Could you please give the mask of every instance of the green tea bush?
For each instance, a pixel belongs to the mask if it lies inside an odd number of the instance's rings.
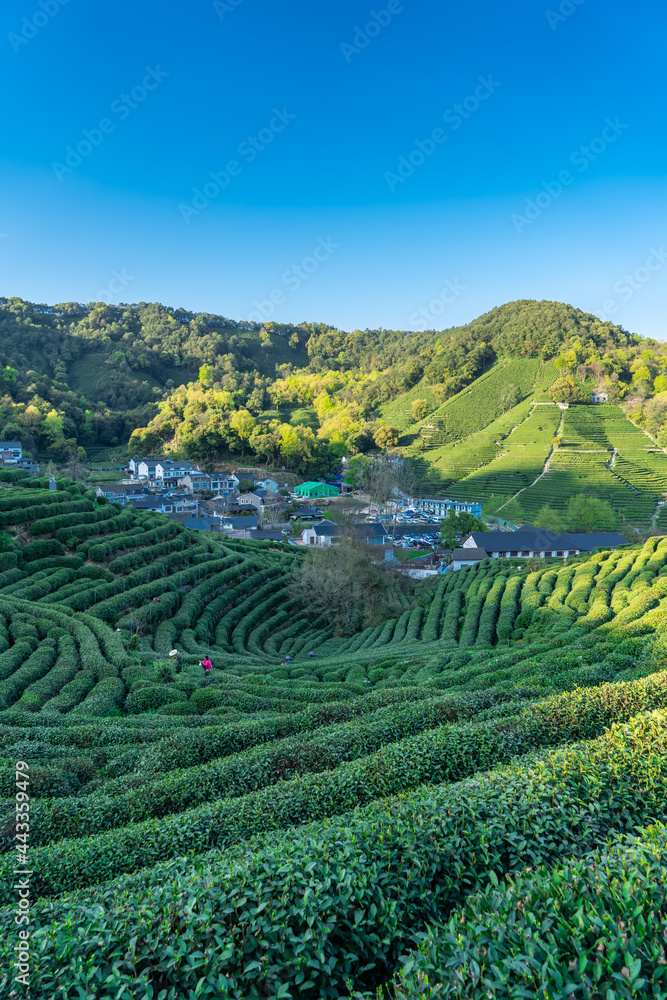
[[[41,559],[47,556],[61,556],[65,554],[65,549],[59,542],[54,539],[46,539],[35,541],[28,544],[21,549],[21,558],[22,562],[26,563]]]
[[[471,646],[475,641],[479,624],[479,617],[486,598],[493,585],[493,580],[489,577],[482,577],[481,572],[478,578],[466,595],[465,616],[459,642],[462,647]]]
[[[155,685],[141,688],[135,687],[126,698],[125,707],[126,713],[135,714],[155,710],[159,707],[179,699],[175,697],[177,693],[172,685]]]
[[[219,997],[222,988],[236,998],[255,993],[276,994],[298,977],[302,995],[322,998],[351,989],[372,988],[393,973],[399,957],[421,929],[456,908],[463,893],[475,892],[495,878],[525,870],[527,855],[533,865],[552,865],[566,857],[579,858],[602,845],[611,832],[627,833],[663,814],[667,788],[667,729],[661,713],[638,718],[592,742],[547,754],[527,767],[515,766],[452,786],[429,788],[321,823],[316,823],[200,860],[195,867],[185,859],[95,892],[95,903],[80,896],[32,906],[33,942],[39,943],[40,963],[32,976],[43,996],[84,986],[102,1000],[145,989],[157,980],[160,988],[185,997],[196,987],[201,998]],[[1,913],[6,968],[11,960],[10,908]],[[196,920],[198,950],[194,953],[187,936]],[[161,957],[168,947],[174,951],[166,968]],[[73,919],[79,932],[70,934]],[[400,870],[402,879],[388,877]]]
[[[176,810],[175,818],[119,832],[125,862],[114,855],[110,875],[121,865],[140,867],[159,855],[163,858],[203,845],[222,847],[273,827],[287,827],[336,813],[427,783],[455,781],[534,749],[597,735],[620,720],[626,720],[646,708],[667,707],[667,673],[658,677],[558,696],[513,717],[476,724],[461,724],[446,728],[438,727],[438,705],[424,706],[421,713],[404,712],[406,730],[415,734],[390,744],[392,716],[357,731],[351,726],[330,730],[318,737],[287,741],[168,777],[144,786],[141,797],[134,792],[87,800],[58,800],[36,804],[33,819],[37,827],[34,845],[51,839],[101,831],[150,816],[163,817]],[[100,864],[115,842],[111,833],[104,839],[90,839],[80,850],[81,866],[100,876]],[[175,700],[167,685],[130,693],[128,701],[147,692],[151,709]],[[57,850],[49,848],[38,856],[41,870],[55,872]],[[183,810],[219,797],[224,791],[230,798],[188,813],[187,834],[183,832]],[[196,691],[190,700],[198,706],[203,695],[221,693],[209,688]],[[286,781],[291,772],[308,776]],[[89,878],[82,869],[76,879]],[[12,827],[9,815],[2,828]],[[402,735],[397,725],[393,735]]]
[[[57,648],[54,640],[45,639],[29,657],[11,675],[0,681],[0,708],[7,708],[16,701],[27,687],[47,674],[56,661]]]
[[[479,624],[476,639],[476,645],[485,645],[490,646],[493,642],[496,632],[496,622],[499,614],[501,599],[508,579],[502,575],[496,577],[487,595],[480,613]]]
[[[66,634],[62,634],[58,639],[58,656],[54,665],[45,676],[33,682],[26,688],[16,704],[17,708],[32,712],[38,711],[51,699],[55,697],[62,688],[74,678],[78,670],[78,664],[76,647],[72,638]]]
[[[103,716],[115,714],[119,711],[125,699],[126,690],[123,682],[118,676],[103,676],[77,706],[71,710],[73,715],[84,715]]]
[[[422,634],[423,641],[434,641],[438,639],[439,635],[440,619],[441,619],[445,593],[449,581],[445,579],[439,582],[438,586],[424,623]],[[386,644],[389,639],[382,643],[382,645]]]
[[[113,516],[107,519],[98,519],[92,523],[88,519],[85,523],[62,527],[56,531],[56,538],[68,547],[72,548],[83,539],[124,530],[131,526],[134,520],[132,511],[117,512],[112,503],[109,508],[105,508],[98,514],[110,512]]]
[[[500,885],[497,878],[475,895],[445,923],[429,927],[416,953],[410,956],[388,992],[396,1000],[418,997],[447,1000],[485,1000],[489,997],[529,996],[541,1000],[568,995],[591,997],[664,997],[667,988],[663,914],[667,905],[667,828],[662,822],[643,831],[642,836],[625,836],[608,846],[553,870],[541,867],[527,875],[520,873]]]
[[[115,511],[111,508],[107,510],[95,510],[88,500],[82,500],[60,505],[56,514],[35,520],[31,525],[30,531],[32,535],[52,534],[63,528],[98,522],[107,520],[114,515]]]

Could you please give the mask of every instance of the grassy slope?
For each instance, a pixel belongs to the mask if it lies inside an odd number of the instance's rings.
[[[21,559],[0,553],[0,768],[10,789],[17,759],[30,763],[32,926],[40,950],[32,974],[38,995],[128,999],[157,986],[178,996],[297,996],[317,1000],[346,995],[346,984],[369,991],[393,975],[425,926],[463,903],[466,895],[533,866],[577,859],[614,835],[666,816],[667,734],[660,714],[626,725],[638,713],[667,708],[663,637],[667,612],[667,539],[651,538],[644,546],[529,567],[497,561],[428,582],[399,617],[344,638],[292,605],[286,588],[300,555],[293,550],[203,537],[159,517],[99,507],[71,495],[19,488],[0,491],[0,517],[5,531],[21,531]],[[14,799],[0,802],[0,947],[7,972],[14,944]],[[533,413],[510,435],[517,449],[535,444],[543,414]],[[197,661],[210,647],[216,670],[206,679]],[[165,652],[175,646],[180,663],[166,671]],[[42,502],[49,510],[23,520],[25,510]],[[620,915],[630,921],[636,900],[629,897]],[[522,942],[513,942],[510,957],[522,958]]]
[[[401,445],[416,460],[418,492],[422,495],[447,493],[456,498],[483,501],[485,511],[492,513],[520,491],[517,500],[522,516],[529,520],[547,503],[561,510],[573,494],[580,491],[609,501],[623,518],[639,529],[649,530],[658,501],[667,491],[667,456],[614,405],[574,406],[564,412],[561,429],[562,445],[557,448],[545,475],[532,485],[543,471],[561,421],[561,411],[549,403],[547,389],[557,374],[554,364],[527,359],[499,362],[471,386],[439,406],[422,422],[414,423],[409,403],[416,398],[428,398],[423,383],[382,409],[384,418],[402,430]],[[433,423],[436,417],[444,421],[445,444],[431,445],[421,437],[422,426]],[[524,397],[521,404],[502,414],[502,391],[509,382],[519,387]],[[660,525],[667,522],[667,514],[661,513]]]

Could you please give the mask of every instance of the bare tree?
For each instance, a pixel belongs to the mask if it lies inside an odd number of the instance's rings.
[[[415,479],[414,472],[411,462],[406,459],[396,459],[376,460],[370,464],[368,472],[368,485],[371,498],[384,507],[392,499],[396,497],[401,493],[407,496],[413,496],[415,492]]]
[[[309,610],[314,617],[325,615],[339,634],[351,634],[363,627],[379,624],[383,619],[399,613],[398,587],[409,585],[409,580],[390,569],[373,562],[369,549],[345,537],[339,544],[311,551],[307,559],[297,572],[290,589],[292,597]]]

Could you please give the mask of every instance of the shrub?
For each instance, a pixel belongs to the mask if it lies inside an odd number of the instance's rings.
[[[54,539],[47,539],[32,542],[22,548],[21,553],[21,558],[23,562],[32,562],[47,556],[61,556],[65,554],[65,550],[63,546]]]
[[[444,780],[455,781],[531,750],[598,734],[619,719],[627,719],[642,708],[667,705],[667,673],[658,678],[558,696],[511,719],[441,728],[436,723],[447,715],[448,705],[423,705],[421,711],[403,712],[404,731],[416,734],[389,744],[393,716],[388,715],[358,731],[349,725],[307,738],[291,740],[164,778],[144,787],[141,797],[134,790],[81,802],[77,800],[37,804],[33,811],[35,846],[48,839],[107,830],[120,824],[177,811],[178,815],[119,833],[124,845],[125,860],[103,861],[115,841],[110,834],[81,845],[79,863],[101,878],[101,865],[109,864],[109,875],[123,865],[125,871],[148,863],[154,856],[167,857],[200,845],[223,847],[273,827],[288,827],[373,802],[377,798]],[[173,686],[133,690],[127,701],[152,691],[151,709],[174,700]],[[59,844],[39,855],[40,870],[56,872]],[[185,835],[183,810],[218,797],[223,791],[231,798],[189,812]],[[191,703],[207,703],[200,697],[216,690],[209,688],[195,691]],[[306,776],[278,784],[294,772]],[[82,871],[77,872],[77,881],[91,878]],[[10,814],[2,825],[11,832]],[[73,875],[72,861],[62,869]],[[399,714],[395,734],[402,735]],[[233,797],[250,792],[244,799]]]
[[[119,711],[125,699],[126,690],[123,681],[117,676],[105,676],[94,686],[81,702],[71,711],[75,715],[88,715],[103,716],[114,714]]]
[[[667,827],[660,823],[646,830],[641,837],[625,836],[616,843],[553,870],[542,867],[532,874],[518,874],[501,886],[495,878],[443,924],[432,925],[417,951],[394,981],[389,993],[396,1000],[418,997],[452,1000],[484,1000],[501,988],[505,996],[562,997],[564,983],[570,996],[603,997],[642,996],[658,998],[665,995],[664,911],[667,905]]]
[[[120,988],[145,992],[159,973],[161,988],[183,997],[196,988],[201,997],[219,997],[222,984],[233,997],[276,993],[300,976],[301,991],[314,997],[373,987],[395,968],[398,958],[424,926],[450,913],[462,897],[507,874],[523,872],[528,856],[532,865],[553,865],[568,855],[578,858],[601,846],[614,829],[623,834],[663,813],[667,788],[666,724],[660,713],[638,718],[593,742],[544,755],[529,767],[514,766],[452,786],[428,788],[335,819],[302,827],[199,860],[195,868],[186,858],[114,884],[90,899],[80,896],[32,906],[33,940],[39,941],[40,959],[33,986],[46,996],[85,987],[100,1000],[118,996]],[[13,914],[9,906],[0,916],[5,963],[11,962]],[[198,951],[195,957],[186,937],[196,920]],[[124,957],[141,943],[141,967]],[[161,963],[165,948],[175,949],[167,968]],[[72,920],[80,931],[72,937]],[[67,964],[59,959],[67,947]]]
[[[154,685],[140,688],[134,687],[125,700],[125,711],[129,714],[135,714],[155,710],[159,707],[179,699],[175,697],[176,692],[173,685]]]

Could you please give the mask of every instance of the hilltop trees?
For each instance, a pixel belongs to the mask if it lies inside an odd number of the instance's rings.
[[[389,448],[398,446],[399,435],[397,429],[390,426],[382,425],[376,431],[373,437],[374,443],[383,451],[387,451]]]
[[[385,452],[397,445],[398,431],[383,424],[386,404],[417,387],[407,410],[416,423],[503,359],[531,358],[556,365],[561,376],[550,391],[554,401],[584,402],[593,382],[604,385],[613,400],[625,401],[633,420],[662,441],[667,417],[660,398],[667,390],[667,349],[565,304],[522,300],[499,307],[466,325],[442,331],[409,332],[386,329],[341,331],[325,324],[243,324],[210,313],[192,313],[154,303],[114,306],[106,303],[37,305],[15,298],[0,299],[0,426],[13,425],[25,448],[62,458],[77,446],[109,446],[131,439],[131,451],[164,449],[204,461],[224,454],[252,452],[259,460],[309,463],[327,453],[334,458],[378,448]],[[512,376],[497,403],[504,413],[525,396],[526,387]],[[282,426],[309,427],[319,445],[302,428],[295,437]]]

